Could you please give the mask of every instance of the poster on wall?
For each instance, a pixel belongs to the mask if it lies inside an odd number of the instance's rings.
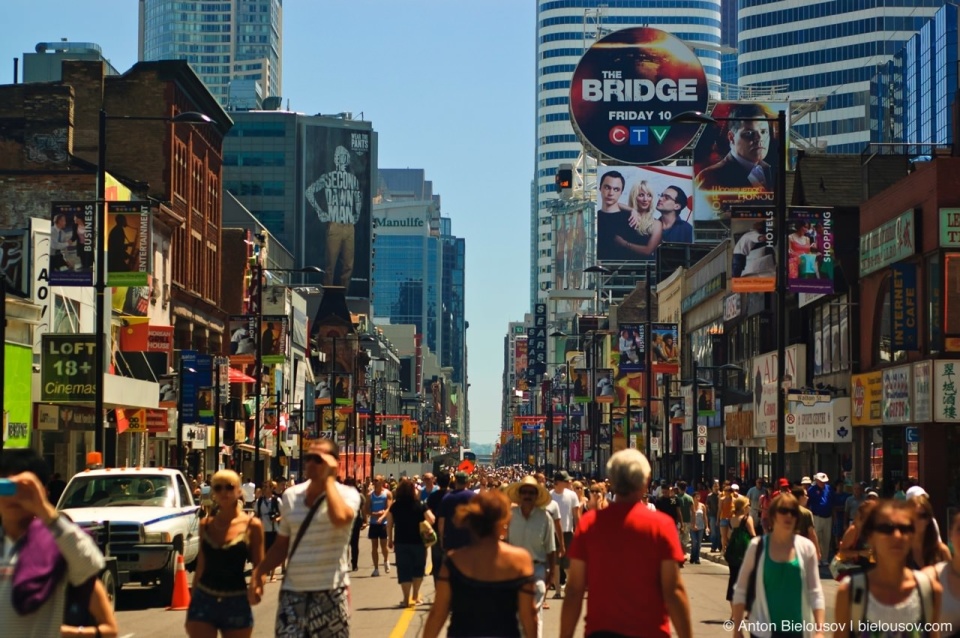
[[[95,253],[94,246],[95,233],[99,231],[96,225],[96,202],[53,202],[51,206],[51,216],[49,260],[49,285],[74,286],[92,286],[94,278],[93,270]]]
[[[788,240],[787,283],[789,292],[804,293],[832,294],[834,289],[833,272],[834,268],[833,217],[832,209],[791,207],[788,212]]]
[[[107,262],[107,283],[111,286],[148,286],[150,281],[152,248],[150,206],[149,202],[122,202],[107,202],[107,234],[106,238]]]
[[[679,374],[680,367],[679,346],[679,328],[677,323],[651,323],[650,345],[652,356],[652,372],[663,374]]]
[[[257,343],[257,316],[232,316],[229,320],[230,340],[230,361],[235,364],[245,364],[254,363],[256,359]]]
[[[753,293],[772,292],[776,290],[776,280],[777,238],[774,209],[770,208],[757,208],[735,207],[730,210],[731,232],[734,244],[731,273],[731,291],[737,293]]]
[[[581,368],[573,369],[573,377],[572,394],[574,403],[589,403],[591,399],[590,372],[588,369]]]
[[[661,243],[693,243],[692,174],[690,167],[652,167],[619,166],[598,168],[596,255],[600,262],[655,261],[657,249]]]
[[[595,372],[597,376],[595,399],[597,403],[613,403],[615,398],[613,374],[613,369],[597,369]]]
[[[277,316],[262,316],[261,321],[261,343],[262,363],[267,364],[283,364],[286,360],[288,326],[289,320],[284,314]]]
[[[617,343],[619,354],[618,368],[620,373],[641,372],[645,370],[646,364],[646,325],[641,323],[622,323],[618,326],[620,331]]]
[[[302,256],[302,263],[316,265],[324,269],[324,286],[342,286],[347,297],[368,298],[370,293],[371,219],[372,196],[371,189],[371,171],[375,161],[375,135],[371,130],[304,123],[303,128],[303,178],[306,219],[299,249],[294,251]]]

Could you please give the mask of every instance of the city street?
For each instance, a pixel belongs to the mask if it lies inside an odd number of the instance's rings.
[[[428,614],[434,591],[431,577],[425,580],[422,596],[427,603],[415,609],[401,610],[396,607],[400,594],[395,570],[376,578],[370,577],[371,561],[368,551],[369,543],[364,539],[362,546],[361,569],[352,576],[352,609],[351,634],[358,637],[413,638],[420,635]],[[698,638],[720,638],[731,634],[722,625],[729,617],[729,607],[724,597],[728,571],[725,566],[705,561],[700,565],[687,565],[682,572],[691,603],[694,636]],[[186,612],[167,611],[153,598],[154,592],[152,588],[132,588],[123,592],[117,607],[121,638],[157,638],[184,634],[182,629]],[[264,601],[254,608],[255,623],[254,636],[260,638],[273,637],[273,624],[281,581],[268,585]],[[544,637],[557,636],[562,601],[549,599],[550,609],[545,611]],[[825,570],[821,575],[827,602],[827,622],[831,621],[837,583],[829,578]],[[582,619],[576,637],[583,637]],[[629,575],[623,575],[624,585],[629,586]]]

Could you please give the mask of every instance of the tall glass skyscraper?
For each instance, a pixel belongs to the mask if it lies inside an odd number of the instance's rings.
[[[761,85],[785,85],[785,94],[794,102],[826,97],[825,108],[792,125],[793,130],[809,140],[818,141],[830,151],[859,153],[870,138],[869,110],[870,80],[936,12],[946,0],[834,0],[830,2],[811,2],[807,0],[740,0],[738,16],[739,56],[739,82],[741,86]]]
[[[636,26],[655,27],[671,33],[690,45],[702,61],[709,81],[715,88],[721,80],[721,0],[537,0],[536,83],[536,148],[533,205],[531,213],[530,304],[545,299],[554,279],[553,272],[551,202],[557,199],[554,179],[558,166],[563,163],[576,163],[582,149],[569,121],[569,94],[571,77],[582,54],[594,41],[613,31]],[[584,176],[589,188],[593,185],[595,167],[589,166]]]
[[[229,83],[235,79],[258,81],[264,97],[281,95],[282,33],[282,0],[266,0],[196,1],[176,2],[169,0],[139,0],[139,59],[146,61],[169,59],[185,59],[222,106],[230,110]]]
[[[452,378],[455,383],[463,383],[466,375],[465,355],[466,350],[465,287],[465,239],[454,236],[452,232],[452,219],[441,217],[440,233],[442,246],[442,295],[441,332],[443,347],[441,354],[441,365],[453,368]]]

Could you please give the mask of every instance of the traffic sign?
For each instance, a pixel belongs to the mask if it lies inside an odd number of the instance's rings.
[[[707,435],[707,426],[705,425],[697,425],[697,436],[700,437],[706,437]]]
[[[697,436],[697,453],[701,454],[705,454],[707,450],[707,436]]]
[[[790,436],[796,436],[796,414],[788,413],[785,417],[785,435]]]
[[[920,432],[918,427],[906,427],[905,430],[906,442],[911,443],[920,443]]]

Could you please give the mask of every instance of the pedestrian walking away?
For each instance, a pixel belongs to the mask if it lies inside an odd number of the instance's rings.
[[[454,477],[454,489],[444,495],[440,505],[440,516],[438,520],[438,535],[444,551],[455,549],[468,545],[471,541],[469,530],[457,525],[453,521],[459,506],[467,503],[476,494],[466,488],[471,476],[465,472],[459,470]]]
[[[263,529],[265,550],[269,550],[276,538],[280,517],[280,500],[276,493],[276,484],[271,481],[267,481],[262,485],[260,497],[256,499],[254,506],[254,513],[260,521]],[[270,583],[275,580],[275,570],[269,574]]]
[[[249,559],[255,570],[264,557],[264,529],[260,517],[244,512],[243,494],[239,475],[231,470],[221,470],[214,474],[211,486],[217,514],[202,519],[200,526],[200,552],[198,556],[192,595],[185,625],[187,633],[191,638],[210,638],[220,633],[226,638],[247,638],[252,635],[254,621],[244,567]]]
[[[580,517],[579,499],[574,491],[570,489],[571,477],[566,471],[560,470],[554,475],[554,485],[550,495],[560,511],[560,523],[564,548],[568,548],[572,540],[573,534]],[[562,598],[562,589],[566,581],[566,566],[570,563],[565,555],[560,558],[558,574],[554,579],[556,590],[554,598]]]
[[[661,513],[650,511],[646,504],[646,494],[650,476],[650,464],[644,455],[634,448],[613,453],[605,467],[615,499],[605,510],[590,510],[581,519],[569,550],[570,565],[561,617],[560,638],[573,638],[581,614],[585,593],[588,588],[585,636],[670,638],[672,624],[678,638],[689,638],[693,635],[689,602],[678,568],[684,557],[673,520]]]
[[[450,471],[444,470],[437,475],[437,481],[438,489],[429,495],[426,502],[428,508],[435,517],[438,540],[442,537],[439,524],[441,519],[440,509],[443,498],[447,494],[451,478]],[[429,548],[431,558],[432,572],[435,582],[444,554],[442,544],[439,540]]]
[[[537,614],[537,638],[542,638],[543,630],[543,616],[542,611],[546,595],[546,588],[556,567],[556,544],[553,521],[544,508],[552,500],[549,492],[532,476],[526,476],[520,481],[510,485],[505,492],[511,502],[518,506],[513,509],[508,530],[507,542],[528,551],[533,561],[535,593],[534,602]]]
[[[458,505],[452,523],[467,531],[471,539],[466,545],[451,551],[441,566],[433,605],[424,627],[423,638],[437,638],[449,618],[450,622],[446,636],[450,638],[483,637],[518,638],[522,635],[529,638],[537,632],[534,602],[534,571],[533,560],[527,551],[501,541],[500,536],[508,529],[511,516],[510,502],[501,490],[487,490],[471,497],[466,504]]]
[[[351,476],[344,479],[344,485],[350,486],[357,490],[361,500],[359,508],[351,529],[350,544],[350,551],[351,571],[356,572],[359,568],[360,538],[362,530],[367,527],[366,520],[363,513],[366,508],[367,495],[357,485],[356,477]]]
[[[251,577],[250,588],[253,602],[262,598],[266,575],[286,559],[287,566],[280,592],[275,627],[275,635],[317,638],[347,638],[349,634],[347,591],[350,582],[346,551],[354,518],[359,510],[360,496],[354,488],[336,482],[339,452],[337,444],[328,438],[312,442],[304,458],[307,481],[286,489],[281,499],[281,525],[275,542]]]
[[[733,615],[733,608],[734,588],[751,539],[756,535],[749,513],[749,500],[745,497],[737,497],[734,501],[733,514],[730,520],[731,533],[724,556],[729,568],[728,581],[726,595],[726,600],[730,602],[731,612],[731,619]]]
[[[422,539],[420,527],[421,522],[426,521],[433,526],[435,518],[424,503],[419,499],[413,481],[404,477],[398,485],[394,501],[389,510],[387,530],[389,550],[395,550],[398,580],[402,592],[401,607],[421,604],[420,589],[425,571],[427,550]]]
[[[371,541],[371,549],[374,568],[372,573],[374,577],[379,576],[379,560],[382,553],[385,573],[389,574],[390,570],[387,530],[387,517],[393,498],[391,491],[384,486],[384,477],[379,475],[374,478],[373,489],[365,501],[366,513],[368,520],[368,537]]]
[[[829,478],[826,473],[821,472],[814,475],[814,484],[809,487],[808,492],[809,502],[808,506],[814,517],[814,527],[819,542],[820,554],[820,564],[825,565],[829,563],[831,554],[831,546],[833,519],[833,491],[829,483]]]

